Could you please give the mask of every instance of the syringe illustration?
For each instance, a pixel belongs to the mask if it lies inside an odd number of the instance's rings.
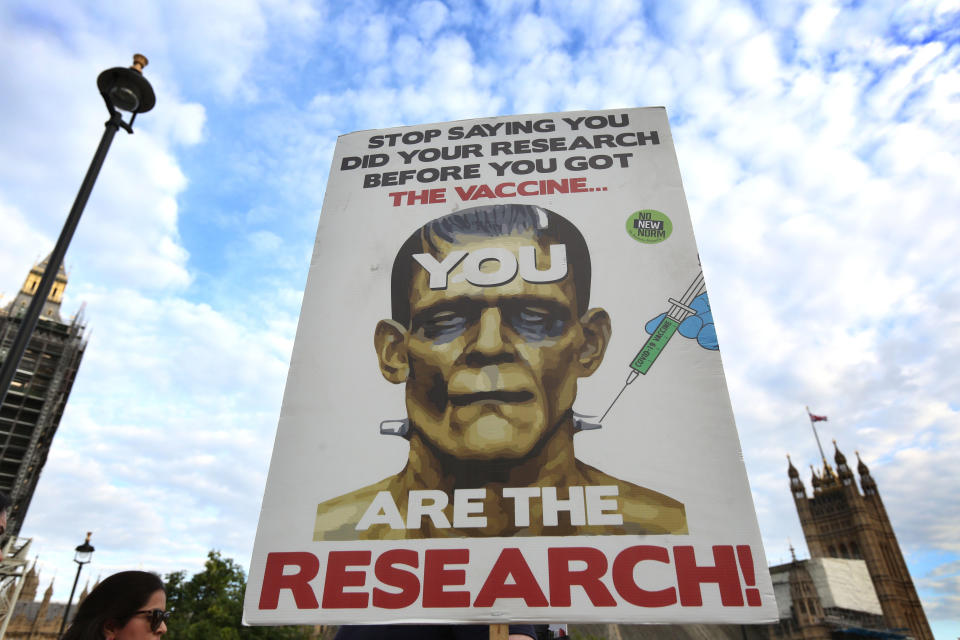
[[[701,270],[679,301],[669,297],[670,308],[653,331],[630,364],[630,370],[623,387],[597,422],[601,422],[609,412],[627,387],[631,384],[642,374],[646,374],[680,325],[685,319],[698,313],[690,305],[696,297],[705,292],[704,278]]]

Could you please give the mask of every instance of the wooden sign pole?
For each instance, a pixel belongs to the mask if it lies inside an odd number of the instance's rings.
[[[490,627],[489,640],[508,640],[509,634],[509,629],[508,624],[491,624]]]

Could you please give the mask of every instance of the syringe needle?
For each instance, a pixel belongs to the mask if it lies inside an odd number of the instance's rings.
[[[597,422],[599,423],[602,422],[605,417],[609,412],[632,380],[628,380],[623,387]]]

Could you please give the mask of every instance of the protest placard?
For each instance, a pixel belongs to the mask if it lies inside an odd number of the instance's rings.
[[[500,117],[341,135],[336,148],[305,293],[251,565],[244,612],[247,623],[504,622],[756,622],[776,619],[776,609],[720,360],[717,338],[665,109],[651,108]]]

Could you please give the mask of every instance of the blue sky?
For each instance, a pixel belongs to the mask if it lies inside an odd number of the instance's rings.
[[[0,181],[0,292],[12,298],[33,261],[49,253],[102,131],[105,113],[94,82],[101,69],[128,64],[135,50],[151,58],[146,72],[158,95],[157,108],[138,119],[136,135],[118,134],[66,260],[71,274],[64,307],[69,315],[86,301],[91,343],[23,531],[34,538],[44,581],[56,575],[57,596],[65,597],[73,574],[72,549],[91,528],[96,549],[91,575],[137,566],[162,572],[199,569],[208,548],[248,561],[305,279],[336,135],[356,130],[515,113],[664,105],[670,116],[769,562],[788,559],[788,540],[805,553],[786,478],[786,452],[802,470],[818,458],[803,407],[830,416],[820,432],[825,444],[835,437],[849,458],[858,449],[873,470],[937,637],[960,635],[960,420],[956,392],[960,385],[960,269],[955,258],[960,224],[960,4],[956,0],[794,3],[717,1],[568,3],[435,1],[402,3],[235,0],[228,2],[154,2],[119,11],[113,3],[3,3],[0,19]]]

